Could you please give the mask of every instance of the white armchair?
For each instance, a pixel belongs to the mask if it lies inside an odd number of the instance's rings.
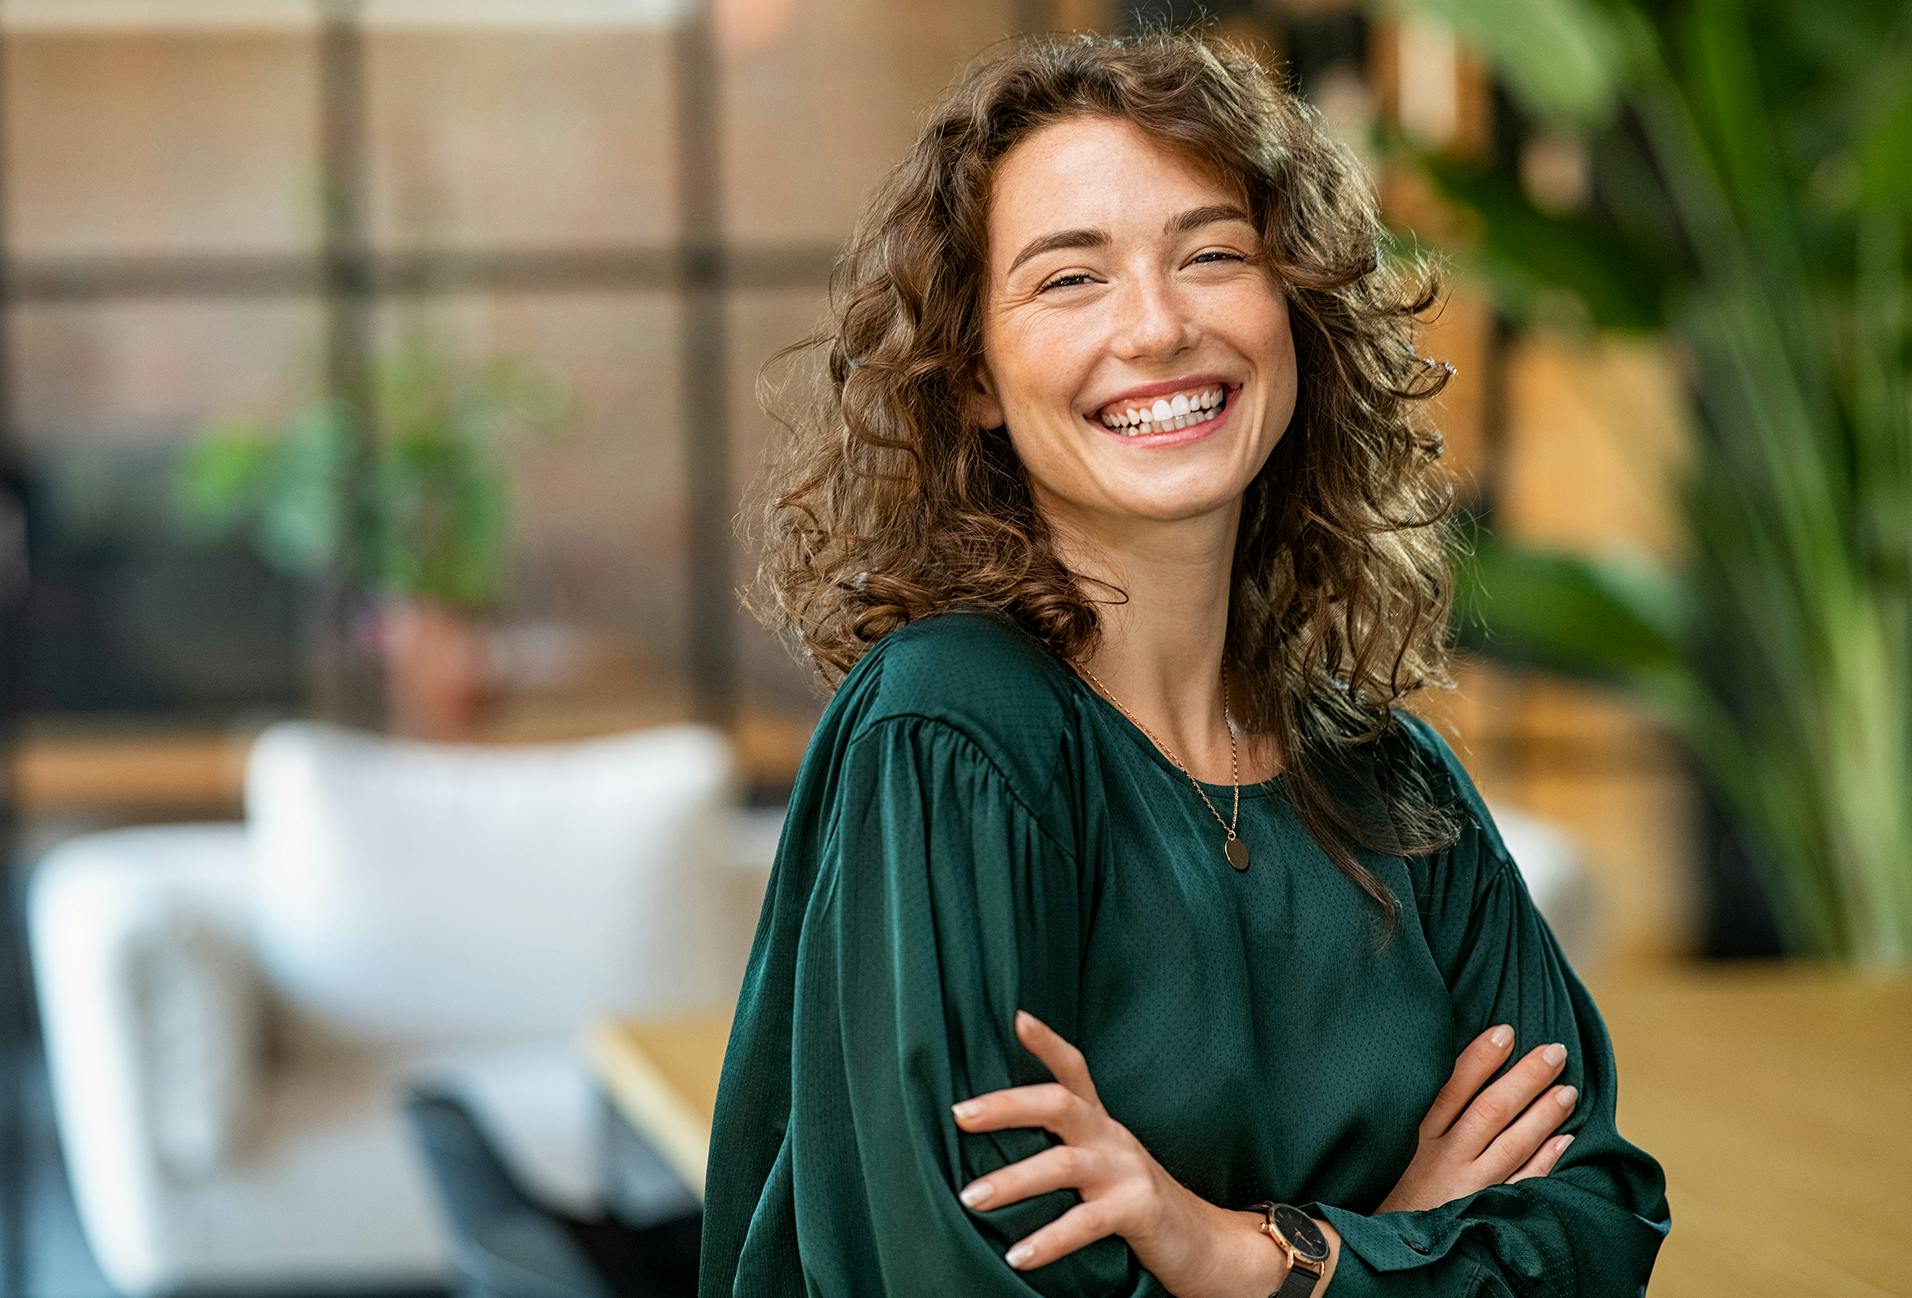
[[[571,744],[496,749],[393,739],[290,720],[263,730],[248,755],[244,822],[148,826],[83,834],[46,853],[29,884],[29,933],[58,1130],[81,1223],[106,1278],[129,1297],[199,1288],[442,1284],[451,1270],[447,1232],[398,1108],[399,1087],[416,1076],[448,1077],[469,1095],[532,1184],[559,1203],[589,1212],[599,1189],[600,1115],[576,1040],[592,1016],[732,1003],[747,959],[751,916],[738,915],[730,857],[737,796],[734,760],[721,731],[686,724]]]

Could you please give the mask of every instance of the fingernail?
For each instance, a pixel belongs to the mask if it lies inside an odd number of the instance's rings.
[[[1542,1054],[1548,1064],[1559,1064],[1566,1058],[1566,1050],[1563,1044],[1553,1043],[1548,1046]]]
[[[1025,1244],[1019,1244],[1007,1251],[1006,1259],[1012,1267],[1019,1267],[1033,1255],[1033,1248]]]
[[[980,1104],[975,1101],[964,1101],[952,1105],[952,1111],[958,1119],[967,1119],[975,1117],[981,1110]]]
[[[1028,1014],[1026,1011],[1018,1010],[1016,1014],[1016,1023],[1019,1028],[1027,1028],[1033,1026],[1036,1022],[1032,1015]]]
[[[1493,1030],[1490,1036],[1491,1043],[1497,1048],[1504,1048],[1511,1042],[1513,1034],[1511,1028],[1506,1025],[1500,1025]]]
[[[1572,1134],[1561,1137],[1556,1143],[1556,1152],[1561,1154],[1572,1143],[1575,1138]]]
[[[1571,1108],[1577,1097],[1577,1089],[1571,1086],[1567,1086],[1556,1093],[1556,1099],[1563,1108]]]
[[[993,1187],[988,1182],[975,1182],[961,1191],[959,1197],[966,1206],[974,1207],[988,1200],[993,1192]]]

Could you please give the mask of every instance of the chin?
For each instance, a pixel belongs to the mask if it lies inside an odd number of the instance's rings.
[[[1198,495],[1182,494],[1170,497],[1156,495],[1121,498],[1114,503],[1113,512],[1143,521],[1169,523],[1200,517],[1228,507],[1241,498],[1246,485],[1242,489],[1229,493],[1202,492]]]

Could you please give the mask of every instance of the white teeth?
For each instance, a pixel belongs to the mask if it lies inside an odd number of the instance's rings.
[[[1188,414],[1217,408],[1224,404],[1226,387],[1217,385],[1201,389],[1186,391],[1156,400],[1149,404],[1104,410],[1099,417],[1104,424],[1112,428],[1131,427],[1141,423],[1164,423]]]
[[[1178,430],[1204,421],[1226,403],[1226,389],[1219,386],[1156,400],[1152,406],[1105,412],[1100,417],[1104,426],[1128,436],[1141,436]]]
[[[1226,386],[1216,385],[1159,398],[1150,405],[1104,410],[1099,417],[1104,426],[1128,436],[1147,435],[1180,429],[1203,421],[1226,404],[1227,392]]]

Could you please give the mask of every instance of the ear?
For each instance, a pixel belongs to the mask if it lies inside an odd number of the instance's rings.
[[[979,362],[972,370],[964,396],[966,422],[985,429],[999,428],[1006,424],[1001,403],[996,394],[993,378],[989,375],[986,364]]]

